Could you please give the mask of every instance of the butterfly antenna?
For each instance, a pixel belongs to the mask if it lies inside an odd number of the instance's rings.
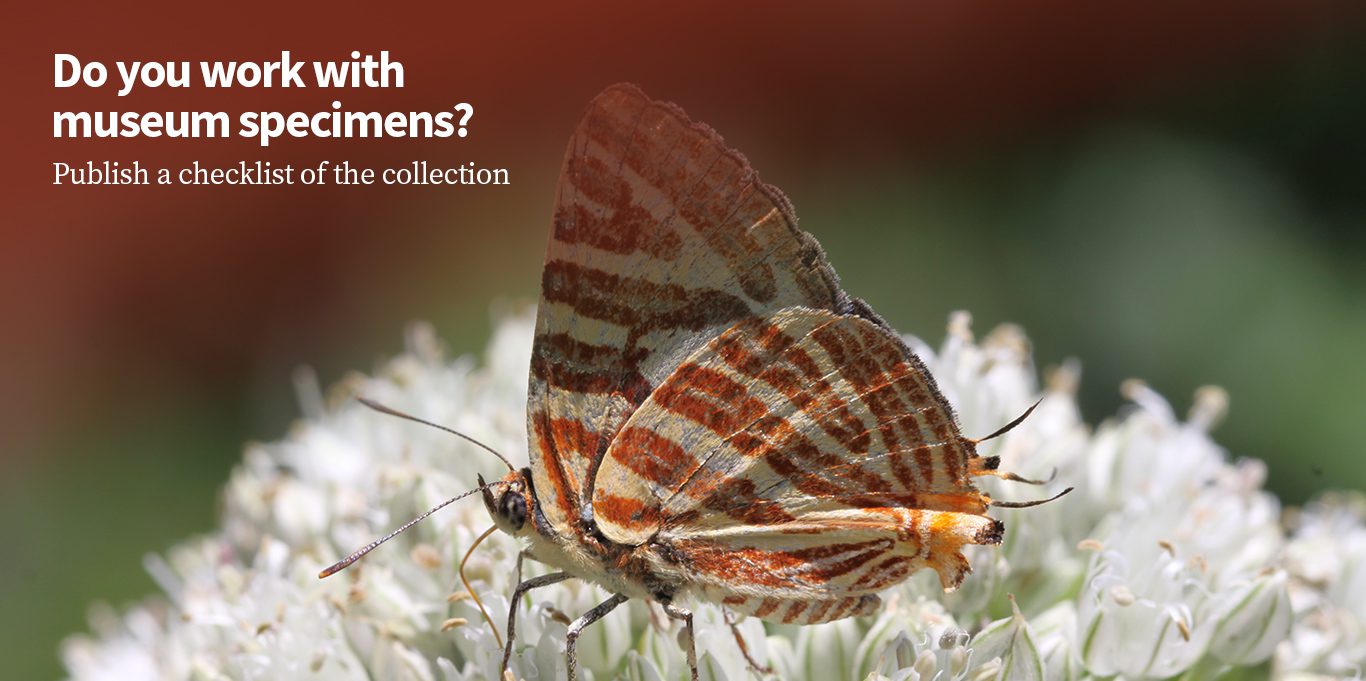
[[[449,504],[486,489],[488,485],[481,485],[480,487],[458,495],[444,501],[401,526],[400,528],[356,551],[334,564],[319,573],[319,579],[325,578],[344,569],[371,551]]]
[[[1069,487],[1052,497],[1046,499],[1030,501],[1005,501],[993,500],[989,503],[992,506],[1004,508],[1027,508],[1042,505],[1056,500],[1073,491],[1074,487]]]
[[[470,436],[445,426],[440,425],[378,403],[362,396],[356,396],[356,400],[367,407],[375,411],[429,426],[455,435],[479,447],[492,454],[507,466],[510,472],[516,472],[515,468],[508,459],[494,449]]]
[[[499,649],[503,649],[503,643],[497,627],[486,610],[482,602],[472,588],[465,572],[466,564],[478,546],[497,529],[496,525],[490,527],[477,538],[467,551],[460,563],[459,570],[459,577],[467,592],[492,630]]]
[[[1043,399],[1042,397],[1032,405],[1021,415],[1012,421],[991,434],[980,439],[972,440],[975,445],[995,438],[1005,434],[1019,425],[1039,406]]]

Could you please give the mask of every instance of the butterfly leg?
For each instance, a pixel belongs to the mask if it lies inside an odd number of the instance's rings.
[[[771,676],[774,672],[772,665],[761,665],[753,658],[748,646],[740,631],[735,613],[723,607],[724,618],[733,635],[734,639],[751,671],[760,676]]]
[[[575,681],[577,672],[576,641],[583,629],[604,617],[621,604],[629,599],[626,595],[616,594],[589,611],[570,624],[566,640],[567,671],[568,681]]]
[[[685,609],[666,603],[663,608],[670,618],[682,621],[684,625],[684,636],[686,640],[685,652],[690,669],[691,681],[698,681],[698,672],[693,620],[693,613]]]
[[[505,672],[508,668],[515,635],[515,624],[518,607],[524,594],[533,589],[561,582],[572,576],[564,572],[553,573],[533,578],[523,582],[521,581],[522,565],[525,553],[518,556],[516,572],[516,577],[519,584],[515,590],[511,599],[507,623],[507,637],[500,672]]]

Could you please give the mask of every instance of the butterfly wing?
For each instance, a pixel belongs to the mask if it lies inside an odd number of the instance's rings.
[[[605,456],[593,500],[598,526],[609,539],[626,544],[656,543],[683,564],[689,579],[712,598],[750,612],[760,609],[766,598],[785,606],[769,614],[806,621],[789,603],[823,604],[822,616],[860,613],[869,602],[861,597],[896,583],[923,567],[936,569],[945,588],[955,588],[969,569],[961,550],[964,545],[998,543],[1002,525],[985,514],[991,501],[974,487],[970,477],[989,467],[957,429],[953,413],[922,364],[900,339],[879,323],[860,316],[796,307],[738,322],[683,362],[630,417]]]
[[[788,201],[777,190],[762,183],[741,155],[731,150],[708,127],[691,122],[676,106],[651,100],[633,86],[610,87],[593,101],[571,140],[562,172],[542,284],[530,376],[528,427],[534,483],[543,517],[563,534],[577,520],[588,519],[596,468],[620,426],[681,361],[740,319],[791,306],[836,310],[850,306],[816,241],[798,229]]]

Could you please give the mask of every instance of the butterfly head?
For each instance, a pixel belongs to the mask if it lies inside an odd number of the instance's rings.
[[[487,484],[479,477],[483,499],[487,510],[498,528],[505,533],[515,536],[521,535],[525,531],[528,518],[534,506],[534,500],[531,489],[529,468],[512,472],[499,481]]]

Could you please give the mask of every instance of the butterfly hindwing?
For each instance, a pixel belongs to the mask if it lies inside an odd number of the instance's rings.
[[[561,532],[588,513],[597,465],[622,424],[680,362],[739,320],[797,305],[815,309],[839,310],[850,306],[816,241],[798,229],[789,204],[777,190],[762,183],[741,155],[731,150],[708,127],[691,122],[676,106],[653,101],[632,86],[612,86],[593,101],[571,140],[563,168],[543,278],[531,369],[528,412],[533,478],[543,516]]]
[[[597,524],[606,537],[623,544],[661,543],[684,557],[695,584],[733,600],[755,596],[826,602],[875,592],[926,566],[937,570],[946,589],[957,585],[968,568],[960,550],[965,544],[999,542],[1000,524],[985,515],[989,500],[972,485],[971,474],[982,467],[971,442],[961,436],[951,410],[927,372],[902,341],[877,322],[855,315],[797,307],[739,321],[681,363],[625,423],[602,463],[593,499]],[[848,601],[850,614],[862,608]]]

